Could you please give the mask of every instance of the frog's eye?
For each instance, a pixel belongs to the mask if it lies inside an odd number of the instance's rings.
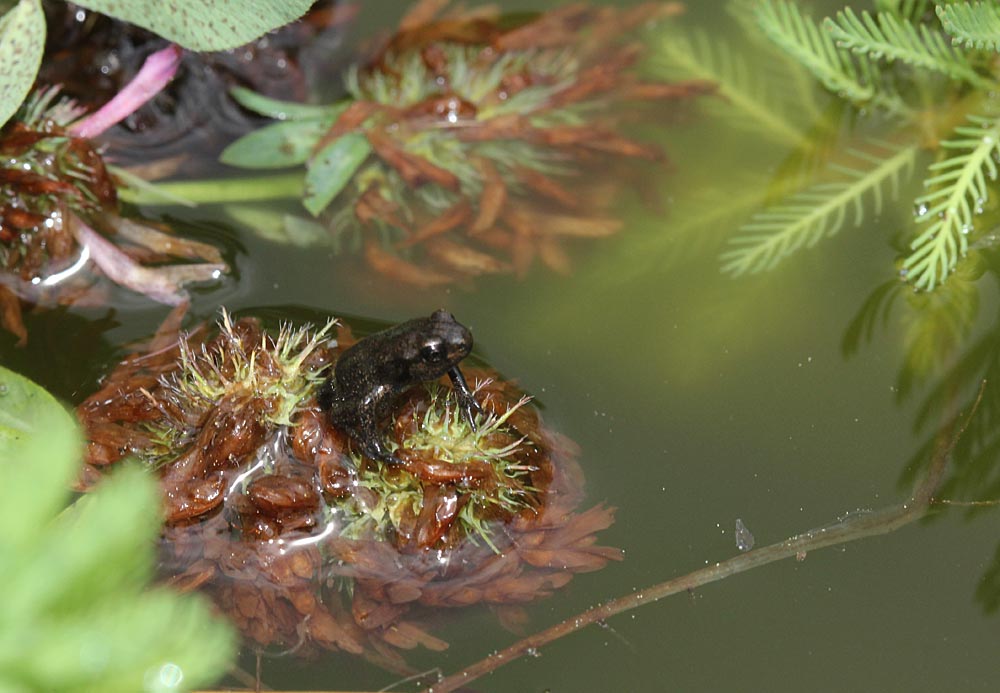
[[[442,342],[430,342],[422,347],[420,351],[421,360],[429,364],[436,364],[444,362],[447,357],[446,350]]]

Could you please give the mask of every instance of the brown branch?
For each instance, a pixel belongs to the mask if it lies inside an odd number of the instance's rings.
[[[946,425],[941,431],[927,474],[906,502],[876,511],[851,515],[835,523],[796,535],[784,541],[744,553],[729,559],[596,606],[526,638],[481,660],[425,689],[424,693],[446,693],[453,691],[498,668],[569,634],[617,615],[675,594],[688,591],[761,566],[792,557],[801,558],[809,552],[858,540],[890,533],[923,517],[934,502],[933,495],[940,485],[952,451],[979,405],[986,385],[983,381],[978,397],[960,430],[953,434],[952,426]]]

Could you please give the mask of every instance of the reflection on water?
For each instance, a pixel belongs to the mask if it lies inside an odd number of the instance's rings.
[[[692,4],[677,36],[664,34],[657,60],[686,76],[711,61],[774,87],[778,96],[753,99],[723,84],[721,100],[701,100],[690,117],[644,133],[671,153],[673,170],[648,171],[635,193],[653,192],[658,208],[638,194],[616,200],[623,230],[596,250],[571,251],[574,271],[565,277],[487,278],[470,290],[404,289],[357,266],[356,258],[265,241],[230,221],[224,229],[246,245],[236,262],[242,282],[225,300],[230,309],[289,303],[394,322],[446,306],[473,327],[481,353],[545,405],[546,424],[579,442],[589,500],[619,507],[616,524],[602,534],[602,542],[625,548],[625,562],[574,580],[572,587],[504,624],[529,633],[597,602],[731,557],[749,541],[740,532],[729,534],[736,516],[751,520],[756,550],[811,527],[821,527],[859,506],[876,510],[906,498],[940,446],[956,440],[928,521],[888,535],[752,571],[609,621],[631,648],[601,628],[589,628],[481,681],[484,690],[945,690],[992,690],[995,686],[996,618],[1000,555],[997,546],[998,453],[998,331],[995,253],[988,247],[932,294],[917,293],[895,279],[897,257],[912,237],[911,202],[918,195],[928,157],[907,138],[884,151],[881,142],[898,134],[896,123],[853,119],[848,109],[775,57],[739,13],[728,14],[721,3]],[[742,223],[816,182],[817,161],[870,154],[873,136],[887,166],[881,210],[871,189],[861,196],[861,218],[849,204],[841,232],[791,256],[768,273],[735,279],[721,274],[719,256]],[[17,351],[10,336],[0,336],[2,358],[45,383],[51,358],[67,373],[61,391],[77,401],[96,389],[110,343],[123,355],[128,342],[150,335],[165,310],[131,303],[105,326],[72,315],[73,350],[58,350],[58,340],[40,341],[50,353]],[[414,667],[452,672],[514,640],[488,613],[435,613],[434,635],[451,644],[447,652],[414,654]],[[264,680],[278,688],[374,689],[389,684],[394,676],[341,655],[304,663],[289,657],[265,660]],[[201,228],[218,223],[216,208],[169,211]],[[220,297],[205,291],[195,297],[192,312],[201,320],[214,315]],[[839,7],[836,3],[803,4],[814,18]],[[28,314],[29,331],[55,319]],[[970,416],[983,378],[987,382],[974,416]],[[772,111],[753,110],[760,101],[776,104]],[[855,178],[834,179],[842,192]],[[71,383],[90,381],[86,393]]]

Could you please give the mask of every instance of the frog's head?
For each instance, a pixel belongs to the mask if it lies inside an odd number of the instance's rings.
[[[410,365],[410,377],[419,381],[431,380],[442,376],[469,354],[473,345],[473,339],[470,331],[455,319],[452,314],[444,310],[437,310],[428,318],[421,320],[420,330],[415,331],[419,341],[416,345],[416,357]]]

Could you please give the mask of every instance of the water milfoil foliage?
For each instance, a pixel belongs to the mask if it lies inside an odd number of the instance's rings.
[[[582,571],[598,569],[621,552],[595,544],[597,532],[611,525],[613,510],[600,506],[579,513],[583,481],[570,442],[542,427],[536,409],[511,385],[486,370],[466,368],[483,410],[472,426],[446,381],[416,385],[398,404],[385,431],[385,444],[404,464],[392,465],[364,457],[317,406],[315,393],[342,351],[355,341],[343,327],[331,341],[332,322],[321,329],[285,326],[273,334],[253,318],[232,319],[225,314],[217,327],[202,326],[183,335],[178,333],[179,309],[142,352],[126,358],[76,410],[88,437],[87,464],[79,485],[89,487],[131,453],[157,473],[167,520],[161,542],[164,570],[174,585],[207,591],[248,637],[258,643],[307,653],[320,649],[338,649],[400,664],[396,648],[447,646],[421,624],[424,607],[520,603],[547,595]]]
[[[786,175],[797,177],[790,196],[760,196],[768,201],[740,230],[722,256],[724,271],[736,275],[767,270],[796,251],[849,226],[860,226],[871,211],[880,216],[884,197],[896,198],[919,173],[918,164],[932,156],[923,176],[923,191],[914,196],[913,226],[900,229],[906,245],[899,267],[901,276],[915,288],[930,291],[952,276],[992,223],[981,215],[995,204],[1000,117],[991,95],[998,85],[995,69],[1000,8],[996,2],[877,2],[874,11],[847,8],[819,22],[801,4],[785,0],[764,0],[755,3],[733,2],[734,13],[754,36],[762,37],[791,63],[793,73],[810,77],[840,99],[853,123],[849,144],[827,147],[821,137],[803,140],[797,136],[810,126],[820,132],[829,125],[817,116],[802,124],[780,106],[770,107],[760,97],[729,101],[735,110],[747,114],[759,131],[792,145],[793,158],[809,165],[786,167]],[[721,76],[720,93],[745,95],[748,80],[731,70]],[[699,75],[712,78],[711,69]],[[874,139],[870,133],[886,133]]]
[[[435,3],[418,3],[403,20],[398,32],[344,75],[350,100],[326,108],[276,103],[243,92],[238,97],[249,108],[288,119],[242,138],[224,151],[223,162],[253,169],[306,164],[304,207],[321,218],[335,236],[362,250],[370,266],[397,279],[420,285],[441,284],[486,273],[525,272],[536,257],[553,269],[565,272],[570,264],[563,243],[573,237],[601,237],[617,232],[622,224],[609,213],[603,177],[594,174],[616,161],[631,158],[658,160],[658,149],[622,135],[622,122],[643,101],[688,99],[712,90],[711,84],[697,79],[683,82],[642,81],[632,68],[644,49],[635,39],[636,28],[679,12],[677,4],[643,4],[628,10],[574,5],[513,22],[488,9],[437,13]]]

